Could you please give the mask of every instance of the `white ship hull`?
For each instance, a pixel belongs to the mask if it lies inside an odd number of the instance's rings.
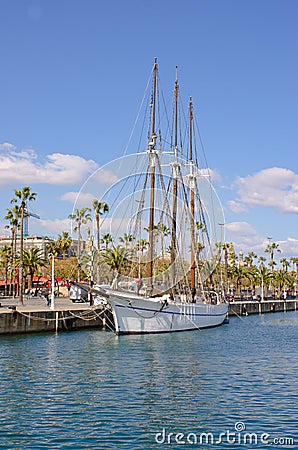
[[[163,298],[144,298],[132,294],[109,291],[109,297],[107,301],[111,306],[113,314],[115,326],[116,335],[127,334],[135,334],[156,333],[185,331],[218,326],[224,322],[228,312],[228,305],[225,303],[212,304],[199,301],[195,303],[179,302],[174,302]]]

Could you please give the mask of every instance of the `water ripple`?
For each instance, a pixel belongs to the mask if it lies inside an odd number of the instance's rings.
[[[156,433],[192,433],[198,434],[209,432],[216,436],[227,430],[235,431],[235,422],[243,421],[249,433],[268,433],[273,436],[294,437],[297,432],[297,337],[298,321],[297,312],[249,317],[242,321],[233,318],[228,326],[203,331],[165,335],[115,337],[112,333],[96,331],[5,337],[0,338],[1,378],[0,407],[0,448],[6,449],[153,449],[165,446],[156,442]],[[182,447],[171,440],[171,448]],[[201,444],[190,448],[211,448]],[[222,443],[220,448],[229,448],[228,443]]]

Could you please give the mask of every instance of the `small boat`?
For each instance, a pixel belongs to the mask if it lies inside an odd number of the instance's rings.
[[[116,335],[175,332],[200,329],[219,326],[227,319],[228,307],[221,289],[215,288],[212,273],[220,257],[218,248],[214,243],[219,241],[218,227],[223,220],[209,211],[218,200],[210,181],[209,175],[199,168],[194,146],[194,119],[192,97],[189,101],[187,127],[187,155],[179,143],[179,87],[177,74],[174,87],[173,112],[171,138],[165,138],[160,131],[160,114],[157,104],[160,97],[158,91],[158,66],[155,58],[152,73],[152,82],[150,99],[149,122],[145,150],[130,156],[127,167],[132,170],[132,175],[126,174],[118,184],[119,198],[114,198],[113,203],[119,211],[125,204],[126,212],[121,215],[127,217],[128,203],[132,203],[129,223],[126,228],[138,242],[145,241],[144,234],[148,238],[146,250],[130,246],[122,247],[122,258],[131,260],[131,276],[128,268],[125,273],[116,269],[111,289],[100,292],[112,310]],[[134,280],[136,286],[134,292],[126,287]],[[124,195],[122,191],[129,187],[132,192]],[[165,249],[165,240],[170,240],[169,249]],[[214,197],[210,201],[206,199],[207,192]],[[164,149],[164,145],[170,142],[168,151]],[[136,277],[136,266],[138,266],[138,276]],[[222,213],[220,205],[218,209]]]

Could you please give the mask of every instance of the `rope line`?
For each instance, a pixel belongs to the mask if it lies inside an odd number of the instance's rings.
[[[64,316],[57,319],[59,321],[64,321],[70,319],[74,317],[81,319],[85,321],[90,321],[95,319],[98,317],[99,319],[99,315],[95,313],[95,309],[91,311],[95,314],[94,315],[88,318],[83,316],[86,315],[86,316],[91,313],[88,309],[87,312],[82,314],[83,315],[77,315],[71,312],[72,311],[67,311],[71,314],[68,316]],[[31,313],[27,314],[23,312],[17,310],[17,313],[32,320],[46,322],[56,321],[56,318],[45,318],[33,316],[31,316]],[[66,311],[54,311],[53,312],[63,313]],[[38,313],[44,313],[41,311],[35,311]],[[51,311],[46,311],[47,313]]]

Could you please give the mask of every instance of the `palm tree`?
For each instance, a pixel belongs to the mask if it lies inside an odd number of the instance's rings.
[[[257,275],[258,268],[254,265],[251,266],[246,268],[247,272],[247,275],[250,282],[251,295],[254,296],[256,291]]]
[[[253,260],[257,258],[257,254],[253,252],[249,252],[247,255],[246,257],[245,255],[244,261],[247,263],[248,267],[252,267],[253,263]]]
[[[112,288],[117,288],[118,284],[119,278],[123,269],[127,268],[130,264],[130,259],[131,251],[128,250],[120,245],[107,249],[103,252],[102,257],[106,263],[115,273],[114,279],[112,283]]]
[[[162,223],[158,223],[157,228],[158,226],[158,233],[160,234],[161,238],[161,243],[162,255],[162,259],[164,259],[164,243],[165,239],[171,232],[169,228],[164,224]]]
[[[10,246],[6,245],[4,245],[0,250],[0,266],[4,268],[5,286],[4,294],[6,297],[7,293],[7,289],[8,273],[9,266],[11,259],[12,249]]]
[[[281,257],[280,262],[282,265],[283,271],[284,269],[287,273],[288,270],[289,265],[290,267],[290,263],[286,258],[282,258]]]
[[[279,298],[282,298],[282,292],[284,291],[286,283],[287,283],[287,276],[288,274],[282,269],[278,269],[274,272],[273,277],[273,281],[275,286],[277,287],[278,291]]]
[[[195,227],[197,231],[197,232],[201,231],[206,233],[207,231],[205,224],[202,222],[196,221],[195,223]]]
[[[36,193],[31,192],[31,188],[26,186],[21,189],[22,190],[15,189],[15,194],[17,198],[13,198],[11,202],[16,204],[19,198],[20,202],[20,252],[19,275],[19,305],[23,305],[23,273],[24,269],[23,264],[23,255],[24,233],[24,220],[26,207],[28,202],[36,199]]]
[[[196,252],[197,265],[198,269],[200,267],[201,259],[200,257],[201,253],[205,247],[201,242],[197,242],[196,245],[196,250],[195,248]]]
[[[272,273],[275,265],[276,266],[277,263],[273,260],[271,260],[268,262],[268,265],[271,269]]]
[[[81,231],[81,226],[89,221],[91,221],[90,208],[84,208],[80,209],[80,210],[76,208],[74,213],[69,215],[70,219],[75,221],[76,223],[75,228],[74,226],[74,231],[77,231],[78,239],[77,255],[78,265],[78,276],[77,278],[79,282],[80,280],[80,272],[81,244],[81,238],[82,240]]]
[[[100,202],[99,200],[95,199],[94,198],[93,204],[93,208],[95,212],[96,225],[97,231],[97,248],[99,253],[100,251],[100,216],[104,214],[109,212],[109,207],[107,203],[105,202]]]
[[[230,243],[222,242],[224,243],[220,243],[220,247],[221,247],[223,251],[224,265],[224,277],[227,282],[228,278],[228,273],[229,257]],[[227,290],[227,286],[224,286],[224,290],[226,291]]]
[[[241,296],[241,290],[242,280],[247,279],[249,279],[248,270],[247,272],[246,268],[240,265],[232,267],[231,267],[229,271],[230,278],[236,283],[237,295],[240,296]]]
[[[144,252],[146,249],[147,251],[148,245],[149,247],[149,242],[145,239],[141,239],[137,241],[136,246],[136,250],[141,252],[142,257]]]
[[[42,251],[39,249],[35,248],[31,248],[31,249],[23,251],[23,262],[25,271],[29,275],[28,288],[31,289],[32,287],[34,274],[42,267],[44,267],[47,265],[47,261],[42,256]]]
[[[72,240],[68,232],[64,231],[62,233],[58,235],[57,245],[60,250],[62,254],[62,259],[65,259],[65,255],[70,247],[71,247],[72,241]]]
[[[132,234],[124,233],[123,237],[119,237],[119,240],[120,242],[125,244],[125,248],[127,249],[135,239],[135,238]]]
[[[152,236],[152,241],[153,251],[155,248],[155,246],[157,242],[158,234],[158,225],[153,225]],[[149,241],[150,239],[150,235],[151,233],[149,227],[144,227],[144,230],[148,232],[149,236]],[[149,242],[148,247],[150,247],[150,243]]]
[[[20,211],[19,206],[15,205],[12,209],[7,208],[7,214],[4,218],[5,220],[9,220],[10,224],[5,226],[6,230],[8,227],[11,231],[11,253],[10,276],[10,284],[9,295],[13,295],[15,297],[16,294],[15,289],[16,286],[15,281],[15,267],[16,249],[16,245],[17,231],[19,227]]]
[[[142,254],[138,254],[138,277],[140,280],[141,276],[141,262],[143,262],[143,257],[144,251],[146,251],[148,249],[149,243],[146,239],[141,239],[137,241],[135,245],[135,249],[136,251],[141,253]]]
[[[298,281],[298,257],[292,257],[290,258],[292,263],[295,264],[296,268],[296,277]]]
[[[296,274],[292,272],[291,273],[287,272],[287,285],[288,287],[291,291],[292,295],[295,295],[296,297]]]
[[[261,299],[264,300],[264,289],[265,287],[268,288],[273,276],[272,272],[261,263],[256,273],[256,277],[259,281],[261,284]]]
[[[258,259],[258,262],[260,266],[264,266],[264,264],[266,260],[266,258],[262,256],[261,255]]]
[[[105,244],[105,249],[106,251],[109,247],[109,244],[113,242],[113,238],[111,234],[107,233],[105,234],[104,234],[101,240],[102,241],[100,242]]]
[[[60,252],[60,248],[57,241],[51,241],[53,242],[49,242],[46,246],[47,254],[50,255],[58,256]]]
[[[265,250],[266,253],[269,253],[270,257],[270,262],[267,264],[270,265],[272,271],[273,271],[274,261],[274,252],[276,252],[280,253],[281,251],[279,248],[279,244],[277,243],[271,242],[273,243],[268,244]]]

